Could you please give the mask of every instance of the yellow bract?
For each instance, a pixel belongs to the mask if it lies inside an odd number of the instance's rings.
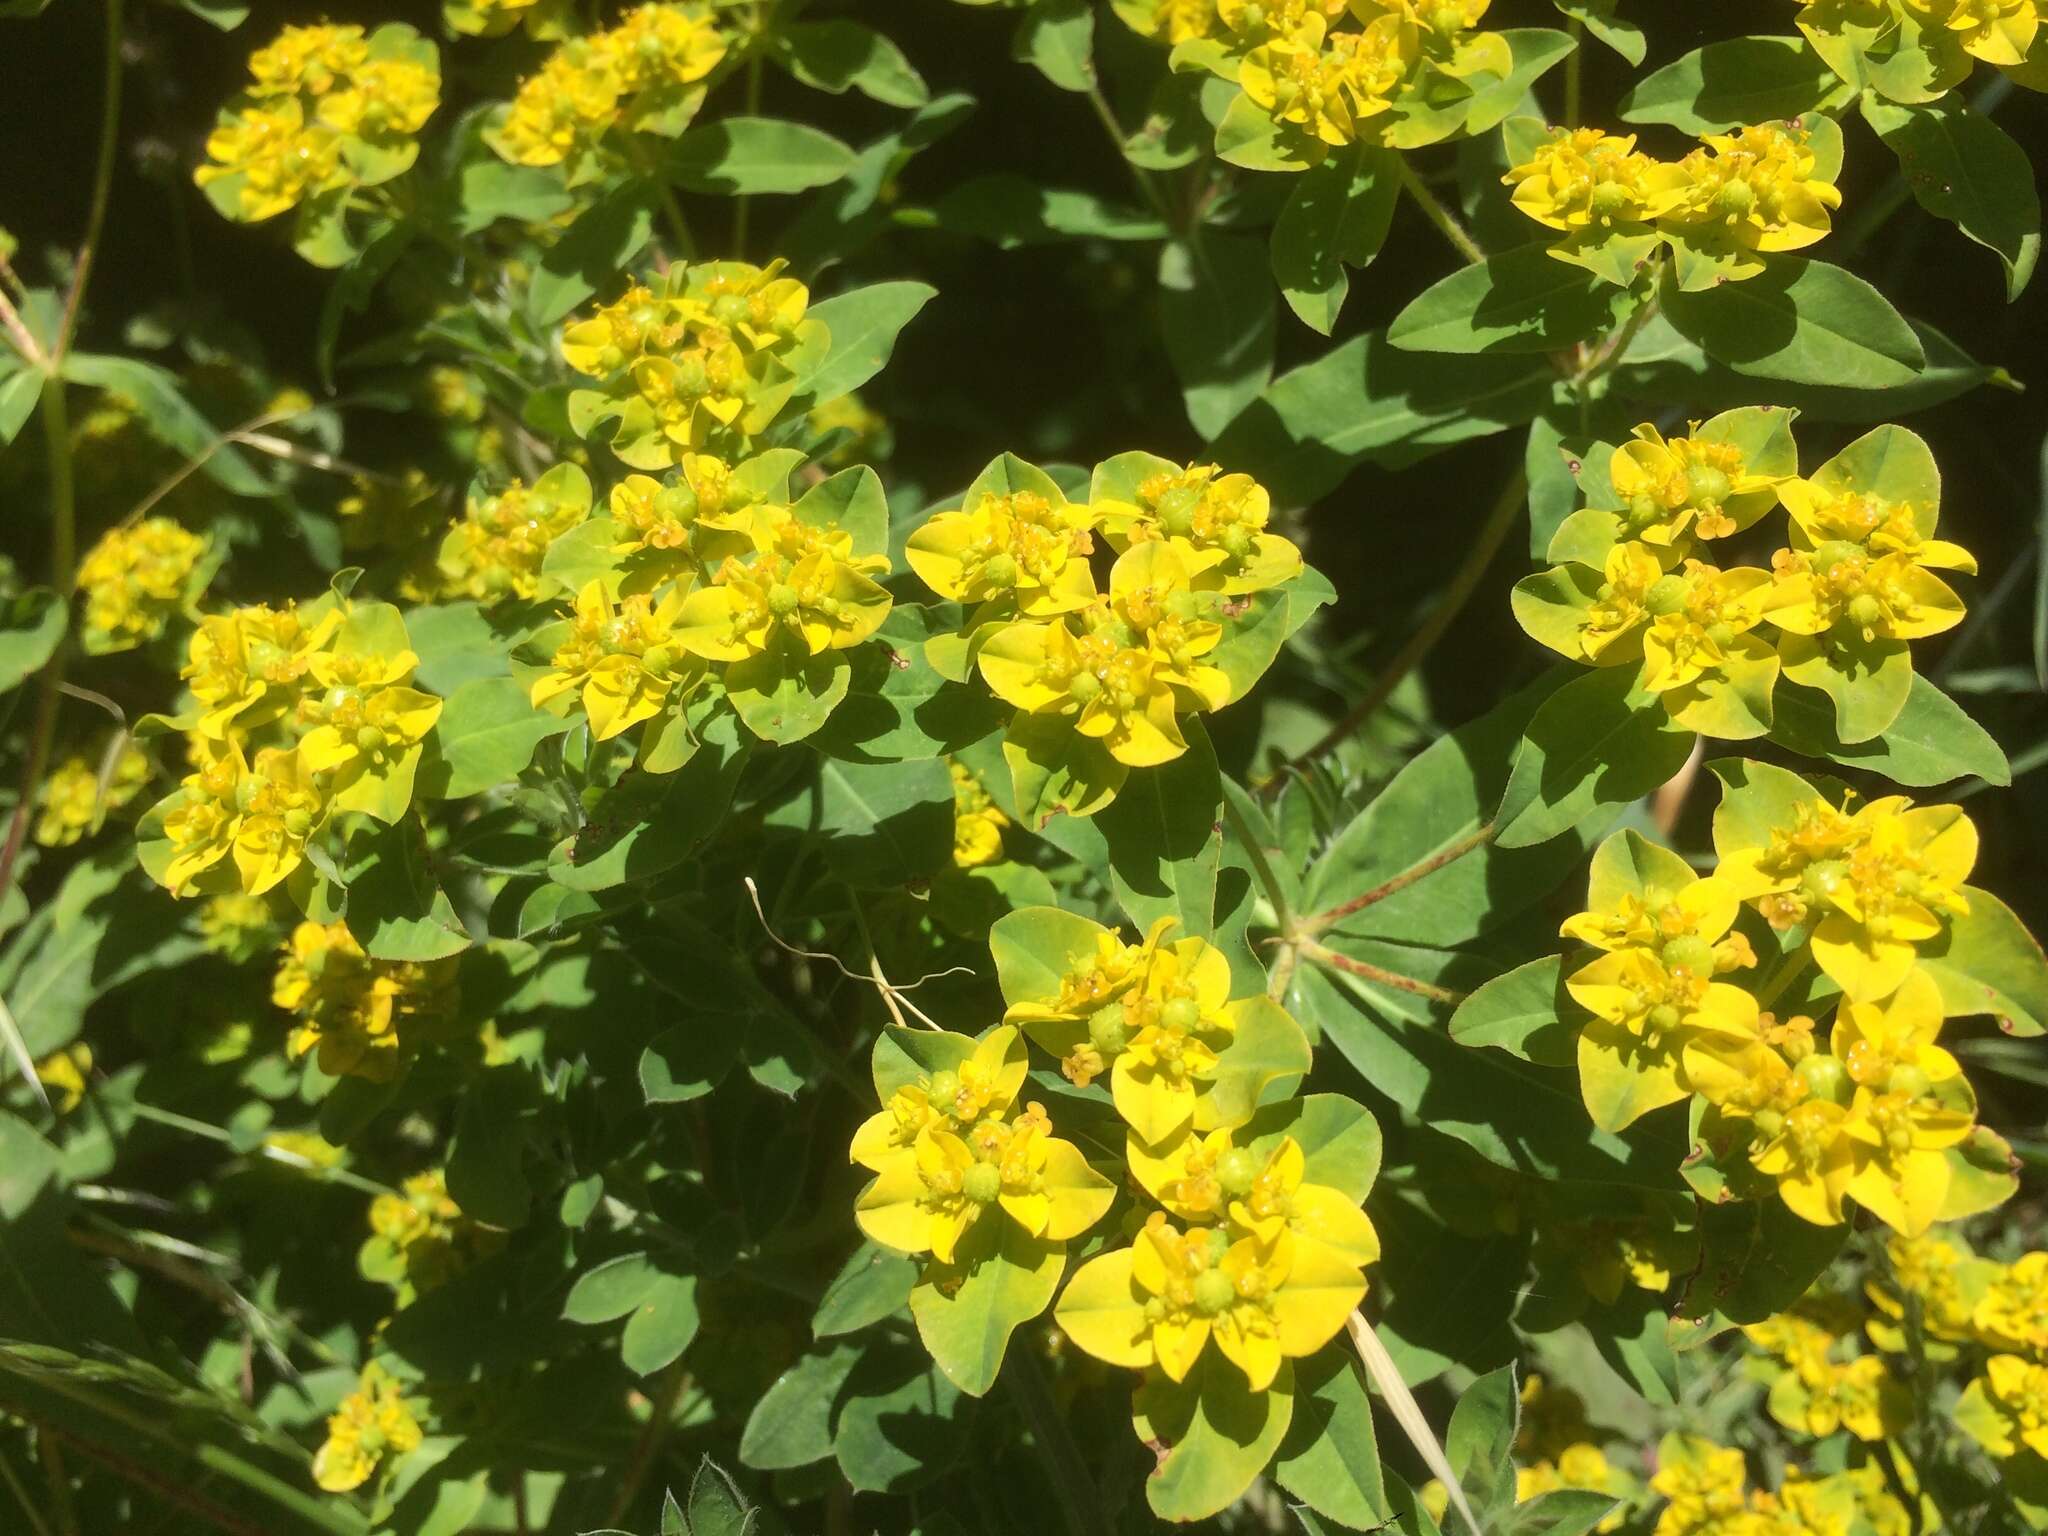
[[[298,923],[284,949],[272,986],[272,1001],[297,1017],[287,1045],[295,1057],[317,1050],[320,1069],[332,1076],[355,1075],[379,1082],[391,1082],[405,1070],[425,1037],[453,1015],[458,999],[453,961],[416,962],[372,960],[344,924]]]
[[[169,517],[152,517],[109,530],[85,555],[78,568],[77,583],[85,598],[83,642],[89,651],[101,654],[134,648],[162,634],[168,622],[196,596],[194,574],[210,547],[206,537],[190,533]]]
[[[530,487],[516,479],[496,494],[469,497],[464,516],[449,530],[440,548],[437,562],[440,596],[465,597],[487,602],[515,598],[529,601],[542,594],[541,563],[550,542],[586,519],[591,505],[588,478],[572,466],[562,466]]]
[[[1165,541],[1181,559],[1194,589],[1240,595],[1278,587],[1300,575],[1304,566],[1299,549],[1288,539],[1268,531],[1271,508],[1270,494],[1250,476],[1242,473],[1225,474],[1214,464],[1191,464],[1176,472],[1152,474],[1138,483],[1132,503],[1097,498],[1090,509],[1101,520],[1107,542],[1120,552],[1150,540]]]
[[[79,1043],[45,1056],[35,1063],[36,1078],[51,1094],[51,1106],[59,1116],[68,1114],[82,1102],[87,1092],[88,1074],[92,1071],[94,1058],[89,1046]]]
[[[69,756],[50,770],[39,792],[39,813],[34,832],[34,840],[43,847],[68,847],[99,828],[108,814],[131,802],[147,783],[152,771],[148,757],[131,743],[123,746],[107,766],[103,757]],[[104,789],[100,781],[104,765],[107,776]]]
[[[260,894],[279,884],[300,865],[306,844],[327,812],[293,752],[269,747],[258,749],[251,763],[237,743],[195,742],[197,770],[184,779],[181,793],[163,816],[163,830],[171,851],[159,878],[177,896],[196,894],[201,878],[231,864],[236,881],[249,894]]]
[[[476,1259],[497,1248],[500,1234],[489,1232],[467,1217],[449,1195],[443,1171],[432,1169],[405,1179],[401,1192],[380,1194],[372,1202],[367,1216],[371,1234],[364,1244],[357,1264],[366,1277],[397,1289],[397,1305],[404,1308],[420,1295],[442,1285]]]
[[[954,864],[961,868],[974,868],[999,861],[1004,857],[1003,832],[1010,824],[1009,818],[996,806],[981,782],[966,765],[957,761],[949,761],[954,801]]]
[[[1626,510],[1625,519],[1630,536],[1652,546],[1682,548],[1689,537],[1713,539],[1729,536],[1754,524],[1777,504],[1788,477],[1755,472],[1738,445],[1697,435],[1666,438],[1652,423],[1636,426],[1633,440],[1614,451],[1609,466],[1610,484]]]
[[[1010,618],[1044,618],[1085,609],[1096,597],[1095,581],[1088,562],[1101,513],[1095,507],[1067,502],[1063,496],[1028,490],[983,493],[972,505],[935,514],[908,538],[905,557],[914,572],[941,597],[973,606],[972,626]]]
[[[400,1383],[374,1362],[363,1370],[357,1390],[347,1396],[329,1419],[327,1437],[315,1455],[312,1466],[313,1480],[324,1490],[341,1494],[366,1484],[383,1463],[393,1462],[419,1446],[423,1437],[421,1427],[403,1398]]]
[[[532,684],[531,699],[537,707],[569,694],[579,698],[595,739],[607,740],[656,715],[679,694],[686,694],[704,674],[702,662],[678,648],[676,626],[684,605],[683,590],[673,586],[658,600],[644,592],[613,601],[602,579],[594,579],[577,596],[572,632],[554,655],[550,671]]]
[[[1273,37],[1244,56],[1237,75],[1245,96],[1277,123],[1292,125],[1326,146],[1344,145],[1360,139],[1362,122],[1390,110],[1394,96],[1419,54],[1415,27],[1398,14],[1377,15],[1362,31],[1329,32],[1323,16],[1311,11],[1291,31]]]
[[[1156,1366],[1174,1381],[1184,1380],[1211,1339],[1256,1393],[1271,1387],[1283,1359],[1311,1355],[1337,1333],[1366,1292],[1361,1270],[1331,1249],[1304,1246],[1284,1230],[1268,1241],[1232,1228],[1175,1229],[1163,1213],[1153,1213],[1132,1246],[1094,1259],[1076,1273],[1054,1310],[1057,1322],[1078,1347],[1112,1364],[1136,1368]]]

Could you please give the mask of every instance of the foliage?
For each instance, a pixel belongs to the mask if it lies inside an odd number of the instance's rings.
[[[755,0],[457,0],[404,22],[288,24],[215,0],[0,2],[52,80],[104,49],[100,139],[79,132],[84,239],[0,240],[0,481],[21,531],[0,574],[0,1476],[11,1529],[371,1533],[1039,1529],[1793,1536],[2048,1528],[2048,1257],[2035,1247],[2048,962],[2030,932],[2048,579],[2007,484],[2040,415],[1940,325],[2007,356],[2040,245],[2032,152],[2048,49],[2038,0],[1802,0],[1763,36],[1621,0],[1014,0],[989,8]],[[175,208],[177,279],[121,223],[139,194]],[[220,80],[197,118],[166,80]]]

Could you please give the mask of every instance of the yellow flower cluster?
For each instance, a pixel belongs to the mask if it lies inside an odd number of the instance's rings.
[[[156,805],[142,820],[140,855],[146,871],[177,896],[214,895],[233,889],[260,896],[299,869],[308,846],[336,812],[364,814],[390,824],[406,814],[425,737],[440,717],[442,701],[409,685],[417,661],[396,608],[328,596],[302,609],[257,605],[202,619],[189,644],[184,678],[197,705],[188,740],[193,767],[179,791]]]
[[[1834,183],[1841,165],[1841,131],[1831,120],[1818,116],[1806,122],[1770,122],[1702,136],[1700,146],[1676,162],[1663,162],[1637,149],[1635,135],[1617,136],[1596,128],[1557,128],[1505,174],[1518,210],[1561,236],[1549,253],[1616,283],[1628,284],[1662,244],[1671,245],[1679,285],[1688,290],[1756,276],[1770,254],[1801,249],[1825,238],[1842,197]]]
[[[764,267],[732,261],[672,266],[657,290],[636,282],[617,300],[566,326],[561,342],[564,361],[597,385],[572,392],[568,403],[571,426],[582,437],[610,421],[611,447],[621,460],[636,469],[659,471],[679,465],[690,452],[713,451],[732,463],[747,455],[790,399],[800,378],[822,359],[831,341],[823,322],[806,316],[810,293],[777,259]]]
[[[431,583],[437,597],[492,602],[511,599],[531,601],[549,591],[540,566],[550,543],[588,518],[593,498],[587,475],[575,464],[560,464],[541,475],[531,487],[516,479],[494,494],[469,496],[463,513],[442,538]]]
[[[392,22],[367,35],[360,26],[326,24],[287,28],[250,58],[251,84],[223,108],[194,178],[222,215],[239,222],[259,222],[314,200],[338,199],[354,188],[379,185],[408,170],[418,155],[417,133],[439,105],[441,84],[438,50],[409,26]]]
[[[981,782],[966,765],[957,761],[949,761],[954,797],[954,864],[960,868],[972,868],[1000,861],[1004,855],[1003,832],[1010,824],[1009,818],[997,807]]]
[[[1026,1048],[1017,1028],[1002,1025],[977,1040],[944,1034],[935,1042],[953,1062],[891,1088],[881,1109],[856,1131],[849,1156],[877,1175],[855,1203],[856,1221],[873,1241],[901,1252],[930,1255],[938,1267],[958,1264],[960,1244],[985,1216],[1016,1223],[1030,1238],[1056,1243],[1078,1236],[1102,1217],[1115,1196],[1114,1186],[1091,1168],[1076,1146],[1057,1137],[1041,1103],[1017,1104],[1028,1069]]]
[[[941,674],[960,679],[976,668],[992,692],[1017,710],[1005,749],[1019,783],[1051,766],[1071,781],[1066,810],[1084,816],[1110,802],[1132,767],[1157,766],[1188,750],[1182,716],[1222,708],[1252,680],[1216,664],[1231,621],[1304,571],[1298,549],[1268,528],[1270,497],[1250,477],[1131,452],[1096,466],[1087,503],[1073,502],[1045,472],[1006,456],[988,467],[954,508],[935,513],[909,537],[905,558],[929,588],[967,609],[961,633],[932,641],[927,654]],[[1099,538],[1116,556],[1105,593],[1090,562]]]
[[[294,1058],[316,1051],[319,1068],[330,1076],[353,1075],[389,1083],[405,1071],[425,1040],[454,1015],[458,997],[454,961],[388,961],[369,958],[344,923],[299,922],[283,949],[272,987],[272,1002],[296,1017],[287,1045]]]
[[[59,1116],[71,1113],[85,1098],[94,1060],[90,1047],[81,1042],[48,1054],[35,1063],[36,1078],[50,1093],[51,1107]]]
[[[207,950],[239,963],[247,963],[274,947],[277,922],[270,897],[253,895],[237,890],[210,897],[200,906],[198,921],[201,939]]]
[[[1616,834],[1594,856],[1588,910],[1566,921],[1563,933],[1605,952],[1566,976],[1566,991],[1592,1017],[1579,1034],[1578,1055],[1583,1096],[1597,1125],[1614,1130],[1663,1105],[1694,1097],[1701,1101],[1700,1137],[1723,1163],[1738,1155],[1804,1219],[1822,1225],[1840,1223],[1849,1198],[1909,1236],[1983,1206],[1977,1183],[1956,1177],[1958,1149],[1977,1137],[1974,1094],[1954,1057],[1935,1043],[1948,1010],[1938,982],[1916,962],[1921,947],[1946,940],[1945,922],[1970,910],[1964,882],[1977,855],[1975,828],[1956,806],[1914,807],[1902,796],[1842,807],[1786,771],[1744,763],[1749,788],[1730,791],[1714,824],[1719,866],[1708,877],[1632,833]],[[1810,959],[1842,995],[1831,1032],[1818,1040],[1814,1019],[1762,1012],[1756,993],[1715,977],[1755,967],[1755,951],[1735,920],[1747,903],[1781,936],[1774,993]]]
[[[1172,47],[1176,70],[1203,70],[1237,86],[1218,134],[1219,152],[1239,163],[1280,170],[1318,162],[1332,147],[1360,143],[1415,148],[1490,127],[1499,117],[1475,122],[1470,115],[1481,92],[1505,79],[1516,65],[1509,37],[1480,29],[1491,0],[1113,0],[1113,9],[1135,32]],[[1263,139],[1252,159],[1242,158],[1242,145]]]
[[[1842,1429],[1865,1443],[1881,1442],[1898,1434],[1912,1419],[1912,1404],[1906,1386],[1892,1376],[1881,1353],[1857,1354],[1848,1360],[1835,1359],[1839,1345],[1850,1337],[1848,1330],[1831,1327],[1828,1307],[1804,1303],[1760,1323],[1745,1326],[1741,1332],[1759,1353],[1748,1362],[1751,1373],[1768,1386],[1767,1409],[1776,1421],[1794,1434],[1823,1439]]]
[[[329,1419],[327,1437],[315,1455],[312,1468],[315,1483],[326,1492],[345,1493],[362,1486],[382,1467],[387,1468],[422,1443],[422,1428],[403,1395],[400,1383],[376,1362],[364,1367],[357,1390],[345,1397]]]
[[[594,180],[623,164],[631,153],[614,134],[650,134],[674,138],[693,118],[715,73],[733,46],[710,4],[685,0],[681,3],[645,3],[627,12],[613,28],[564,42],[535,73],[522,82],[512,102],[492,116],[484,139],[506,160],[523,166],[562,167],[571,186]],[[502,0],[490,9],[513,10]]]
[[[148,782],[152,772],[150,760],[130,741],[116,753],[104,789],[101,784],[104,757],[69,756],[52,768],[43,783],[39,797],[40,810],[34,831],[35,842],[44,847],[69,847],[98,829],[108,815],[131,802]]]
[[[1938,472],[1923,440],[1899,427],[1877,427],[1805,478],[1798,476],[1789,410],[1762,406],[1728,411],[1670,440],[1647,423],[1622,447],[1604,451],[1605,476],[1586,478],[1590,505],[1563,523],[1549,548],[1554,567],[1517,585],[1513,598],[1516,617],[1528,634],[1566,657],[1600,667],[1629,667],[1679,726],[1723,739],[1748,740],[1769,733],[1774,721],[1773,694],[1780,677],[1831,695],[1841,741],[1865,741],[1892,724],[1913,685],[1909,643],[1959,624],[1965,605],[1935,571],[1976,569],[1967,551],[1934,536],[1941,492]],[[1788,513],[1789,543],[1773,555],[1770,568],[1718,566],[1705,557],[1708,544],[1751,527],[1778,503]]]
[[[1802,7],[1796,22],[1810,44],[1835,73],[1858,90],[1869,89],[1893,101],[1912,104],[1936,100],[1966,79],[1977,61],[1996,67],[2016,84],[2038,91],[2048,89],[2048,34],[2039,0],[1794,0]]]
[[[204,582],[209,541],[166,517],[151,517],[108,530],[88,551],[78,567],[77,584],[84,597],[82,643],[90,654],[106,654],[135,648],[162,635],[169,621],[194,603]]]
[[[490,37],[501,36],[521,27],[535,40],[552,40],[562,37],[573,14],[569,0],[444,0],[443,18],[450,31],[460,35]]]
[[[1749,1486],[1743,1453],[1693,1434],[1667,1434],[1658,1447],[1658,1468],[1650,1487],[1667,1500],[1651,1536],[1848,1536],[1866,1528],[1880,1536],[1905,1536],[1912,1528],[1911,1517],[1888,1488],[1882,1469],[1874,1463],[1815,1479],[1789,1467],[1776,1493]]]
[[[495,1250],[503,1236],[467,1218],[448,1193],[443,1172],[430,1170],[405,1179],[401,1192],[381,1194],[373,1200],[368,1215],[370,1233],[358,1256],[358,1268],[366,1279],[391,1286],[397,1293],[396,1305],[401,1308],[455,1276],[473,1262]]]

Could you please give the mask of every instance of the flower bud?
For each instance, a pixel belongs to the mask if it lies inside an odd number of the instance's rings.
[[[1662,616],[1677,612],[1683,607],[1689,590],[1689,584],[1684,578],[1674,574],[1666,574],[1651,585],[1644,597],[1644,606],[1651,615]]]
[[[1662,947],[1661,958],[1667,969],[1686,971],[1695,976],[1705,976],[1712,972],[1714,960],[1713,946],[1697,934],[1687,934],[1669,941]]]
[[[1251,1191],[1262,1169],[1262,1162],[1250,1148],[1232,1148],[1219,1163],[1217,1176],[1219,1184],[1232,1199],[1242,1198]]]
[[[989,557],[983,564],[982,571],[983,578],[989,586],[998,590],[1008,590],[1016,585],[1019,575],[1017,563],[1013,556],[1006,552],[999,552]]]
[[[686,485],[664,487],[654,498],[654,510],[663,520],[686,524],[693,522],[699,514],[700,504],[695,491]]]
[[[1169,535],[1185,537],[1193,533],[1195,516],[1200,504],[1200,492],[1191,487],[1181,486],[1168,491],[1159,500],[1155,513],[1161,526]]]
[[[1594,186],[1589,196],[1588,206],[1594,216],[1604,221],[1612,221],[1622,217],[1632,208],[1636,198],[1630,188],[1617,181],[1601,181]]]
[[[295,840],[302,841],[310,834],[312,823],[311,813],[302,808],[293,808],[285,813],[282,819],[287,836]]]
[[[1924,1097],[1931,1091],[1932,1082],[1927,1073],[1916,1065],[1908,1063],[1895,1066],[1890,1073],[1886,1085],[1886,1092],[1902,1095],[1910,1100]]]
[[[1126,1047],[1128,1030],[1124,1009],[1120,1003],[1111,1003],[1090,1016],[1088,1027],[1090,1043],[1105,1057],[1115,1056]]]
[[[1680,1027],[1683,1021],[1682,1011],[1675,1005],[1664,1002],[1650,1009],[1645,1022],[1645,1037],[1654,1041]]]
[[[800,606],[800,595],[795,587],[789,583],[777,582],[770,587],[767,596],[769,611],[778,618],[787,619],[796,613]]]
[[[1687,468],[1687,477],[1689,500],[1695,506],[1719,506],[1732,492],[1732,482],[1724,471],[1711,465],[1695,463]]]
[[[1228,1275],[1219,1270],[1211,1269],[1197,1276],[1193,1285],[1193,1297],[1196,1310],[1205,1317],[1215,1317],[1228,1310],[1236,1300],[1235,1286]]]
[[[647,650],[641,658],[641,669],[644,674],[660,677],[665,676],[671,672],[675,664],[675,654],[669,647],[658,645]]]
[[[1754,188],[1744,179],[1737,177],[1725,182],[1717,191],[1713,200],[1713,211],[1717,216],[1732,220],[1746,218],[1756,204],[1756,194]]]
[[[1093,673],[1084,670],[1074,674],[1067,686],[1070,696],[1084,706],[1092,702],[1100,695],[1102,688],[1101,680]]]
[[[1883,608],[1877,598],[1867,593],[1859,593],[1851,599],[1847,606],[1847,617],[1853,626],[1862,630],[1870,630],[1879,624],[1883,617]]]
[[[1846,563],[1860,563],[1865,557],[1864,547],[1850,540],[1835,539],[1822,542],[1812,552],[1810,558],[1814,569],[1824,575],[1830,573],[1835,566]]]
[[[1796,1070],[1814,1098],[1837,1104],[1846,1104],[1852,1093],[1854,1087],[1842,1062],[1832,1055],[1817,1053],[1800,1062]]]
[[[999,1167],[995,1163],[977,1162],[965,1171],[962,1181],[962,1193],[969,1199],[979,1204],[987,1204],[998,1198],[1002,1190],[1002,1179]]]
[[[383,730],[373,725],[365,725],[358,728],[355,734],[355,745],[360,752],[367,754],[374,754],[382,750],[387,743],[388,738]]]
[[[1783,1112],[1767,1106],[1757,1110],[1752,1118],[1759,1133],[1766,1138],[1774,1138],[1782,1132],[1785,1122]]]
[[[723,328],[732,329],[746,322],[750,313],[750,305],[743,295],[727,293],[713,300],[711,307],[712,316]]]

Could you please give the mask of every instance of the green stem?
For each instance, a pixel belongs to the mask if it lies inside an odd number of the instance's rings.
[[[1086,1464],[1052,1396],[1042,1368],[1021,1341],[1009,1352],[1001,1375],[1029,1429],[1036,1448],[1045,1465],[1053,1495],[1060,1508],[1071,1536],[1110,1536],[1110,1527]]]
[[[1130,159],[1127,147],[1127,136],[1099,85],[1091,81],[1087,96],[1094,113],[1129,172],[1141,195],[1161,220],[1171,229],[1177,223],[1159,186],[1148,170]]]
[[[1406,156],[1396,153],[1394,160],[1401,185],[1429,220],[1468,263],[1479,264],[1487,261],[1487,253],[1463,227],[1448,207],[1430,190],[1413,169]]]
[[[1564,101],[1564,126],[1575,129],[1580,126],[1582,109],[1582,60],[1584,41],[1583,23],[1575,17],[1570,20],[1567,31],[1573,45],[1565,60]]]
[[[1758,1008],[1767,1009],[1806,968],[1811,959],[1811,947],[1803,945],[1798,949],[1783,957],[1770,975],[1756,991]]]
[[[1384,668],[1367,695],[1316,743],[1286,767],[1301,769],[1339,746],[1382,706],[1400,684],[1428,654],[1461,611],[1523,510],[1527,489],[1526,473],[1518,467],[1475,537],[1440,601]],[[1277,785],[1285,775],[1276,773],[1268,785]]]
[[[51,1531],[29,1499],[27,1492],[8,1457],[0,1454],[0,1479],[5,1482],[23,1511],[35,1536],[51,1536]]]
[[[751,53],[746,66],[744,115],[751,118],[759,116],[764,66],[757,35],[756,45]],[[737,198],[734,217],[731,257],[744,261],[750,225],[751,198],[743,191]]]
[[[52,358],[60,361],[68,349],[74,331],[87,282],[92,269],[109,200],[118,141],[122,83],[121,47],[123,0],[105,0],[106,36],[102,112],[97,160],[87,226],[80,248]]]

